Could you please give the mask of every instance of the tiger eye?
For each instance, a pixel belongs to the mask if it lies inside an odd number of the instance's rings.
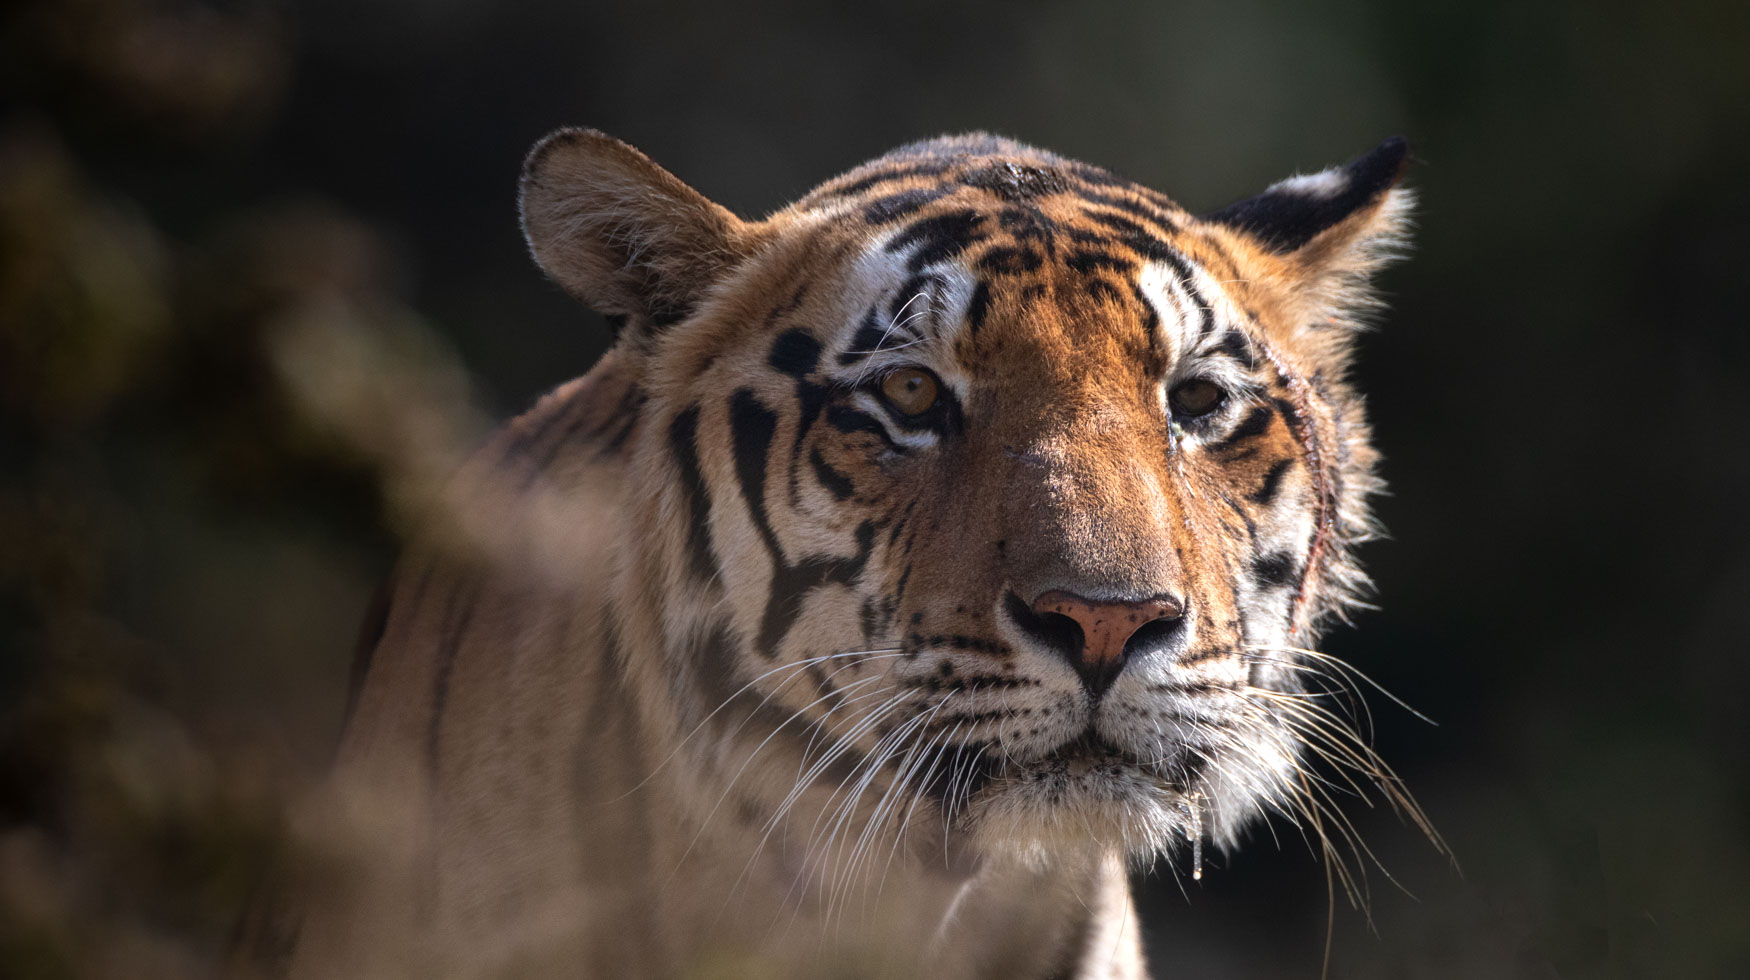
[[[1207,380],[1195,379],[1183,383],[1173,388],[1169,395],[1169,404],[1174,415],[1183,419],[1191,419],[1210,414],[1221,406],[1226,400],[1226,393],[1218,384]]]
[[[887,375],[882,382],[881,389],[884,399],[905,415],[918,415],[927,411],[936,404],[938,397],[938,383],[930,373],[921,369],[902,368]]]

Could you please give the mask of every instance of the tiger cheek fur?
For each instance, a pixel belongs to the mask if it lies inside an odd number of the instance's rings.
[[[1373,456],[1358,397],[1344,378],[1357,316],[1370,308],[1368,279],[1399,242],[1410,198],[1394,187],[1408,149],[1395,139],[1344,167],[1293,179],[1201,219],[1131,181],[1024,145],[979,134],[913,144],[847,173],[759,223],[737,219],[617,139],[567,130],[536,147],[523,180],[523,220],[534,256],[558,284],[620,325],[617,347],[590,375],[559,390],[485,449],[470,472],[495,510],[469,526],[527,542],[440,576],[403,573],[343,751],[342,777],[393,770],[397,744],[422,761],[406,796],[432,799],[435,847],[422,904],[455,944],[534,894],[610,892],[616,912],[576,926],[581,959],[618,975],[678,971],[727,949],[759,956],[764,972],[810,975],[831,922],[834,951],[940,975],[1142,975],[1124,871],[1193,837],[1231,846],[1248,819],[1304,804],[1297,760],[1308,724],[1294,701],[1320,627],[1365,587],[1351,548],[1369,536]],[[442,692],[422,729],[396,692],[406,684]],[[479,749],[514,717],[531,741]],[[530,586],[531,555],[552,553],[561,571]],[[817,929],[798,945],[781,926],[801,915]],[[866,909],[856,937],[841,941],[852,901]],[[516,685],[515,711],[491,697],[492,684]],[[473,840],[493,841],[492,862],[469,856]],[[454,676],[487,679],[455,694]],[[584,849],[573,864],[542,859]]]

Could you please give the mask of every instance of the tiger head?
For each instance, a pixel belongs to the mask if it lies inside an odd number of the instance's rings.
[[[726,805],[765,826],[806,811],[814,847],[849,846],[871,827],[913,837],[940,852],[1039,859],[1092,850],[1144,859],[1192,836],[1227,845],[1253,814],[1301,807],[1309,794],[1297,760],[1327,727],[1302,696],[1321,624],[1353,603],[1365,583],[1350,550],[1371,534],[1366,498],[1377,486],[1361,401],[1345,381],[1351,342],[1371,303],[1367,279],[1399,247],[1411,198],[1396,185],[1408,147],[1394,138],[1344,167],[1281,181],[1258,196],[1201,217],[1115,174],[1004,139],[975,134],[909,145],[832,180],[763,222],[739,220],[619,140],[577,129],[553,134],[530,155],[521,191],[525,230],[537,261],[563,288],[617,324],[616,360],[634,387],[614,611],[617,654],[649,733],[671,749],[670,772],[700,788],[701,812]]]

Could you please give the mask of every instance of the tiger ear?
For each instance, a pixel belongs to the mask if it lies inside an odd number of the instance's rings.
[[[622,317],[658,328],[683,320],[693,312],[703,295],[754,248],[752,227],[710,200],[624,142],[592,129],[562,129],[547,136],[529,152],[520,185],[520,208],[524,234],[537,264],[572,296],[616,322]]]
[[[1401,137],[1393,137],[1345,165],[1280,181],[1259,194],[1203,216],[1203,220],[1227,227],[1286,261],[1291,284],[1334,315],[1345,313],[1344,306],[1366,305],[1365,284],[1376,268],[1395,257],[1405,242],[1414,194],[1396,186],[1408,160],[1410,145]]]

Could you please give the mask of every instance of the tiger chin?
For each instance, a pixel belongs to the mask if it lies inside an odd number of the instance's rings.
[[[1344,166],[1282,181],[1254,197],[1202,216],[1113,173],[983,133],[914,143],[845,173],[762,221],[735,217],[626,144],[593,130],[560,130],[532,150],[521,183],[522,221],[534,259],[555,283],[614,324],[618,341],[598,365],[505,426],[471,461],[399,568],[362,650],[353,703],[331,787],[296,822],[313,856],[249,919],[236,970],[276,976],[1145,976],[1125,871],[1187,846],[1230,846],[1259,815],[1318,806],[1300,763],[1308,749],[1333,757],[1334,721],[1305,695],[1325,666],[1316,637],[1366,586],[1351,549],[1371,535],[1374,450],[1346,369],[1377,269],[1400,251],[1411,198],[1396,186],[1409,150],[1395,138]]]

